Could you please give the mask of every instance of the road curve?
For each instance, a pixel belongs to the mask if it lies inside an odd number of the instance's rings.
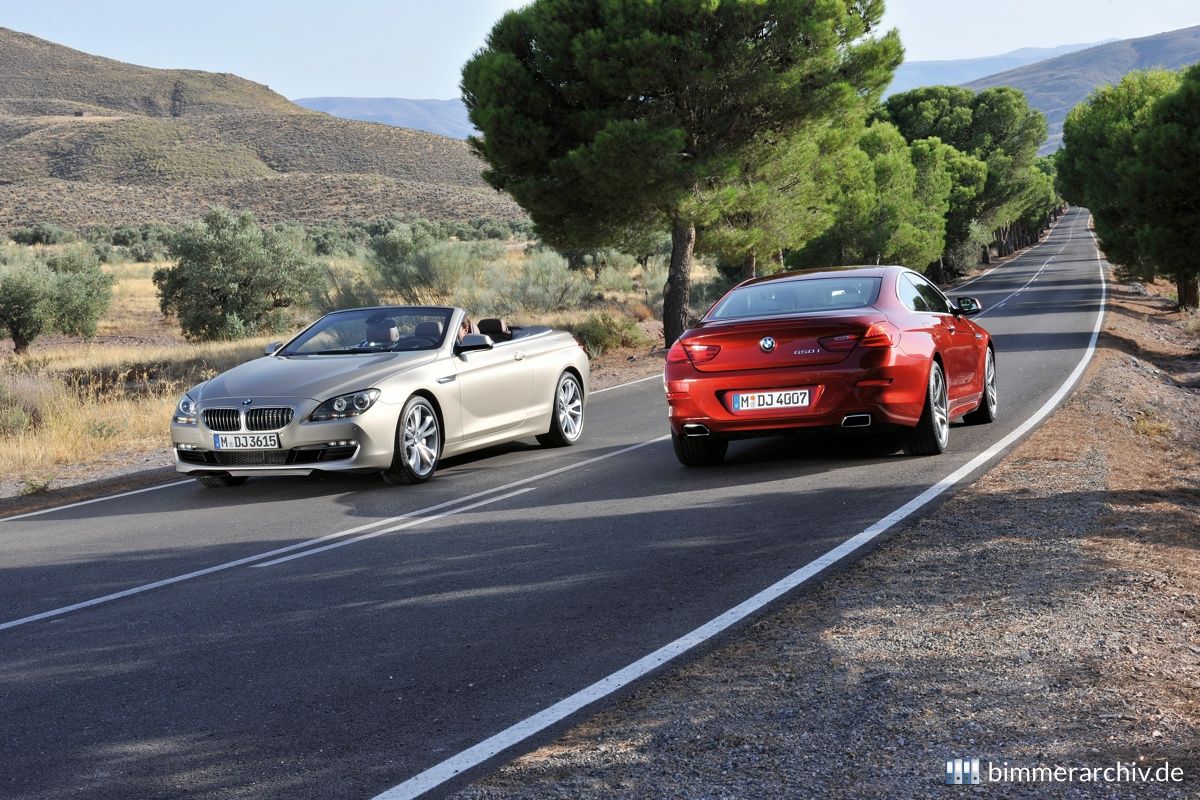
[[[0,796],[7,798],[370,798],[687,633],[862,531],[979,456],[1020,426],[1059,389],[1087,350],[1102,304],[1102,278],[1085,211],[1073,209],[1043,243],[963,289],[986,306],[982,321],[995,336],[1002,416],[996,425],[953,428],[950,451],[938,458],[906,458],[865,437],[800,437],[734,443],[722,469],[686,470],[671,453],[660,382],[640,382],[592,397],[585,441],[565,451],[518,444],[448,461],[433,482],[417,487],[386,487],[368,478],[260,479],[224,492],[189,484],[0,523]],[[954,513],[952,503],[927,506],[922,513]]]

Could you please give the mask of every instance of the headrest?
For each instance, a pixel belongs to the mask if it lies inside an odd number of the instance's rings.
[[[414,336],[440,340],[442,336],[442,323],[439,321],[424,321],[417,324],[414,331]]]
[[[365,338],[368,342],[379,343],[393,343],[399,341],[399,332],[395,320],[391,318],[372,319],[367,321]]]
[[[492,318],[480,319],[478,325],[478,329],[481,334],[491,336],[493,339],[498,338],[508,338],[511,334],[509,329],[502,319]]]

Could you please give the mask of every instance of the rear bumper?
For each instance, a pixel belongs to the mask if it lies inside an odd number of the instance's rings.
[[[868,365],[860,359],[830,367],[703,373],[688,364],[669,364],[665,379],[671,429],[676,435],[683,435],[683,425],[702,424],[713,434],[734,437],[761,435],[800,429],[840,427],[847,415],[870,414],[872,428],[883,426],[914,427],[919,420],[925,400],[928,361],[891,349],[884,364]],[[730,409],[728,395],[734,391],[802,388],[810,390],[810,403],[806,408],[757,410],[735,412]]]

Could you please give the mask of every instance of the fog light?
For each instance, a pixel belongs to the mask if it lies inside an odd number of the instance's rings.
[[[180,443],[175,445],[178,450],[192,451],[199,450],[199,447],[191,444]]]
[[[332,447],[356,447],[358,444],[356,440],[342,440],[338,441],[331,441],[327,443],[327,446]]]

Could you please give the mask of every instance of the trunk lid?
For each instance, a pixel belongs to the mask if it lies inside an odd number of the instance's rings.
[[[815,314],[774,319],[761,319],[732,322],[706,323],[692,330],[682,339],[684,346],[719,346],[719,352],[708,361],[693,360],[695,368],[702,372],[715,372],[831,365],[844,361],[854,349],[846,344],[844,349],[832,349],[821,341],[843,336],[858,341],[871,323],[885,318],[878,312],[849,316],[841,312],[836,314]],[[773,341],[774,347],[764,349],[763,342],[768,338]]]

